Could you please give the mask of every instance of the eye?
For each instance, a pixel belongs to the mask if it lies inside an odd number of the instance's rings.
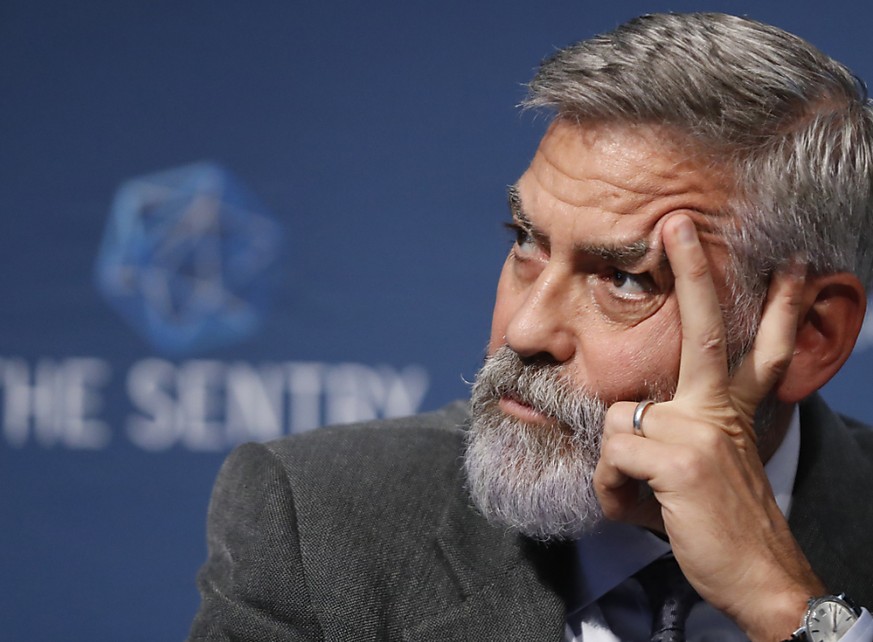
[[[514,235],[514,241],[513,252],[520,257],[531,254],[536,250],[536,240],[528,229],[514,222],[505,224],[506,228]]]
[[[637,296],[651,294],[655,291],[656,285],[652,277],[647,273],[636,274],[616,269],[611,269],[606,275],[612,286],[617,293],[622,296]]]

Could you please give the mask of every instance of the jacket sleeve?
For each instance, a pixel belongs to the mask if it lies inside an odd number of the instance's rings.
[[[215,485],[209,507],[207,529],[208,557],[197,578],[202,600],[188,639],[192,642],[200,640],[232,640],[241,642],[323,640],[323,634],[309,597],[299,544],[293,498],[287,475],[271,451],[264,445],[248,444],[235,450],[223,465]]]

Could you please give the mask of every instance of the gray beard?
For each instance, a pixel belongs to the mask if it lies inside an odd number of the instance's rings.
[[[574,538],[596,529],[605,520],[593,486],[594,471],[600,456],[603,427],[608,405],[595,394],[574,385],[561,364],[525,361],[505,345],[487,359],[472,388],[471,419],[464,460],[468,491],[477,509],[491,522],[540,540]],[[533,425],[506,414],[497,406],[502,397],[510,397],[530,406],[552,419],[550,425]],[[775,397],[769,396],[759,406],[755,422],[759,440],[767,435],[777,403]],[[673,398],[673,383],[662,381],[645,384],[642,398],[663,401]]]
[[[464,461],[469,492],[476,507],[491,522],[509,527],[535,539],[572,538],[594,529],[603,521],[603,514],[593,487],[593,476],[600,454],[602,434],[607,404],[591,392],[575,387],[560,364],[537,362],[527,363],[505,345],[487,359],[473,384],[471,406],[472,418]],[[551,425],[532,425],[505,414],[498,406],[501,397],[511,397],[534,408],[552,419]],[[650,397],[665,398],[663,392]]]

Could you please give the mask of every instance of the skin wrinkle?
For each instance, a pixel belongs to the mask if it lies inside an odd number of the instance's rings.
[[[629,193],[639,194],[644,202],[653,197],[703,195],[712,185],[700,190],[695,187],[701,178],[719,176],[723,178],[728,176],[727,167],[704,154],[688,151],[694,149],[686,135],[667,127],[657,125],[597,124],[593,123],[579,124],[568,124],[586,146],[599,148],[600,156],[620,157],[617,163],[615,158],[607,159],[602,165],[601,174],[621,172],[621,165],[631,164],[647,168],[645,173],[622,175],[623,182],[620,186],[608,177],[573,172],[573,166],[563,167],[554,160],[557,155],[554,150],[545,150],[540,159],[560,174],[571,179],[604,184],[615,189],[615,194],[622,199]],[[558,125],[569,123],[559,118],[550,127],[547,135],[554,134]],[[630,138],[635,144],[633,149],[619,142],[618,138]],[[730,193],[729,182],[725,181],[721,196],[725,197]],[[573,135],[563,134],[559,137],[569,140]],[[644,146],[659,152],[643,151]],[[676,184],[680,177],[685,179],[682,183]],[[670,158],[671,162],[665,163],[665,158]],[[629,214],[635,208],[629,208]]]
[[[619,269],[636,273],[648,272],[665,293],[669,291],[672,275],[669,270],[669,264],[667,256],[662,247],[658,248],[656,262],[649,256],[652,249],[647,240],[643,238],[623,244],[616,244],[608,246],[577,244],[573,244],[573,251],[576,255],[593,257],[610,264]],[[514,217],[522,229],[548,250],[549,242],[547,235],[537,230],[532,222],[521,212],[517,211]],[[646,319],[642,318],[629,325],[635,325]],[[515,202],[520,204],[520,197],[516,196]]]
[[[621,157],[621,163],[610,161],[603,163],[597,173],[611,172],[620,175],[623,181],[621,185],[597,175],[589,176],[573,171],[574,166],[563,167],[555,158],[558,151],[567,145],[568,134],[556,134],[557,126],[566,122],[556,121],[546,134],[557,137],[553,150],[546,150],[537,155],[524,177],[538,182],[538,194],[547,194],[559,203],[558,208],[583,209],[591,208],[607,216],[645,213],[645,206],[657,200],[660,210],[669,211],[684,210],[691,214],[702,240],[706,242],[721,237],[716,220],[723,224],[724,219],[730,220],[725,204],[729,194],[727,186],[719,186],[716,191],[721,207],[709,207],[703,202],[712,198],[706,191],[713,191],[712,177],[722,175],[716,171],[701,172],[692,168],[690,160],[673,161],[672,167],[688,167],[684,172],[658,171],[657,165],[664,165],[664,157],[670,157],[675,147],[656,137],[642,135],[638,127],[618,133],[616,127],[607,127],[595,137],[588,129],[570,125],[577,133],[581,131],[584,144],[597,148],[599,159],[614,152]],[[575,199],[560,188],[568,177],[572,186],[579,181],[595,185],[596,198]],[[603,141],[604,137],[620,138],[630,133],[638,146],[653,145],[665,152],[660,157],[650,153],[635,153],[615,141]],[[641,179],[639,174],[628,174],[621,170],[628,165],[646,166],[646,172],[655,176],[651,179]],[[604,191],[596,188],[600,183],[611,188],[612,199],[607,199]],[[703,176],[711,178],[706,185],[697,185]],[[625,206],[616,200],[630,201]],[[663,213],[655,210],[653,217]],[[674,188],[668,189],[668,184],[675,184]]]
[[[574,243],[573,248],[574,253],[591,255],[624,268],[629,269],[638,265],[652,249],[648,241],[643,238],[606,245],[600,245],[581,243]],[[509,186],[509,200],[512,216],[518,225],[548,251],[551,247],[548,235],[541,231],[536,226],[524,212],[522,202],[516,186]],[[661,251],[661,263],[666,264],[666,255]]]
[[[562,120],[551,126],[547,135],[554,137],[554,144],[537,155],[523,178],[534,182],[528,191],[556,200],[557,204],[532,202],[531,207],[538,210],[547,210],[551,206],[561,214],[577,215],[580,222],[590,208],[594,214],[609,219],[610,231],[622,226],[621,217],[627,214],[661,218],[667,213],[682,211],[692,216],[711,259],[716,248],[726,248],[720,224],[729,219],[721,203],[727,200],[727,189],[719,184],[713,191],[713,176],[724,177],[720,172],[696,172],[687,159],[681,162],[673,160],[670,155],[680,148],[643,133],[638,127],[623,131],[609,125],[597,134]],[[580,139],[589,148],[595,148],[599,162],[612,151],[619,159],[607,159],[594,168],[583,158],[578,165],[561,164],[556,158],[568,147]],[[612,203],[616,211],[610,211],[602,201],[601,184],[609,186],[611,194],[630,194],[630,205]],[[572,187],[581,182],[594,185],[595,196],[580,199],[561,189],[567,178]],[[659,185],[654,193],[640,194],[625,186],[634,183]],[[684,172],[659,171],[661,165],[672,167],[687,166]],[[662,155],[633,149],[646,146],[665,151]],[[627,165],[643,165],[646,172],[626,172]],[[658,242],[660,235],[660,225],[656,224],[649,235]],[[719,206],[712,208],[713,194],[706,194],[706,187],[715,194]],[[657,179],[648,180],[639,178],[645,173],[652,173]],[[521,203],[520,182],[516,187],[516,201]],[[616,140],[622,138],[631,140],[632,145],[622,144]],[[594,170],[593,178],[585,174],[583,167]],[[646,206],[651,204],[656,208],[647,214]],[[675,187],[668,186],[669,178],[675,179]],[[619,176],[622,184],[617,184],[615,176]],[[586,236],[584,231],[573,236]],[[608,179],[603,175],[612,172]],[[641,266],[632,266],[638,271]]]
[[[584,220],[591,220],[585,216],[589,210],[594,209],[593,216],[601,220],[610,214],[599,208],[591,208],[584,205],[580,208],[568,209],[561,207],[556,208],[559,216],[572,221],[572,229],[566,236],[554,230],[550,233],[559,236],[565,236],[570,239],[585,238],[591,235]],[[593,258],[589,256],[587,262],[584,256],[576,256],[576,261],[570,263],[566,268],[572,272],[576,271],[572,264],[577,262],[581,264],[580,270],[586,274],[591,270],[597,270],[596,266],[586,265]],[[622,323],[627,327],[633,327],[652,316],[657,308],[653,308],[633,319],[625,319]],[[669,289],[669,274],[666,278],[659,279],[665,295]],[[589,297],[585,297],[585,303],[577,308],[580,315],[589,307]],[[536,158],[529,171],[524,177],[532,176],[536,178],[535,168]],[[635,265],[635,269],[639,270],[647,267],[653,270],[658,266],[655,265]],[[560,264],[564,261],[550,256],[550,262]],[[659,227],[656,228],[652,236],[659,239]],[[549,205],[544,205],[536,209],[547,211]],[[611,233],[617,222],[613,221],[609,228]],[[596,307],[600,308],[596,300],[592,300]],[[607,244],[615,244],[615,241],[606,241]],[[661,305],[667,298],[661,297]],[[531,300],[530,305],[534,305],[537,303]],[[554,281],[554,277],[550,276],[549,280]],[[582,213],[578,213],[578,209],[582,209]],[[608,317],[608,313],[601,316]],[[613,215],[613,219],[619,218]],[[616,233],[622,235],[621,231]],[[549,284],[548,280],[544,286]],[[544,231],[544,236],[548,236]]]
[[[731,296],[723,270],[728,258],[722,230],[732,219],[727,213],[728,196],[723,174],[677,162],[671,145],[638,131],[610,128],[594,133],[560,120],[551,127],[526,173],[506,191],[515,222],[529,238],[512,248],[500,278],[488,359],[474,386],[473,422],[466,460],[471,494],[485,516],[535,537],[565,536],[586,530],[601,519],[589,485],[599,454],[599,439],[604,423],[601,409],[619,400],[670,399],[678,372],[680,322],[672,278],[661,238],[661,229],[672,213],[682,212],[693,218],[710,261],[722,303]],[[649,273],[657,289],[624,297],[609,281],[609,270],[626,270],[613,259],[639,255],[633,269]],[[510,414],[504,400],[514,400],[540,414],[539,421]],[[657,185],[657,193],[642,194],[633,190],[644,184]],[[604,193],[613,202],[603,203]]]

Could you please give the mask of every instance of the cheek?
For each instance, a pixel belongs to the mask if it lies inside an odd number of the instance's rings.
[[[586,351],[584,365],[586,382],[609,403],[621,400],[630,400],[647,397],[647,392],[655,388],[673,389],[678,377],[681,343],[678,321],[668,314],[660,315],[647,322],[592,343]]]

